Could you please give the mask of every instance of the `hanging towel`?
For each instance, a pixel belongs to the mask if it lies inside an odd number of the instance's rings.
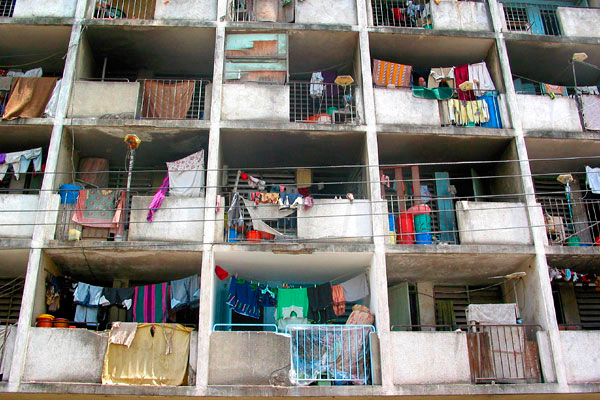
[[[428,79],[427,87],[431,89],[439,87],[441,82],[445,82],[449,88],[455,88],[454,71],[454,67],[443,68],[441,67],[436,67],[431,69]]]
[[[41,118],[45,108],[52,94],[57,78],[32,78],[16,77],[6,105],[2,119],[7,120],[13,120],[19,118]]]
[[[108,187],[109,177],[109,161],[104,158],[82,158],[79,163],[79,171],[77,175],[77,180],[95,187],[105,189]]]
[[[456,324],[456,321],[453,306],[453,302],[450,300],[437,300],[436,303],[436,323],[439,325],[450,325],[452,330]]]
[[[312,171],[311,169],[303,168],[298,168],[296,171],[296,181],[297,187],[298,189],[311,187],[312,183]]]
[[[399,87],[409,87],[411,80],[412,66],[400,64],[374,59],[373,62],[373,81],[376,86],[385,87],[392,85]]]
[[[118,321],[113,323],[110,333],[109,339],[109,343],[123,345],[129,348],[134,340],[136,333],[138,324],[130,322],[122,322]]]
[[[169,178],[169,192],[171,196],[197,197],[201,197],[204,189],[204,150],[201,150],[182,159],[172,162],[166,162],[167,166]]]
[[[332,288],[332,297],[334,305],[333,309],[336,316],[340,316],[344,315],[345,311],[345,303],[346,301],[344,295],[344,291],[342,285],[333,285]]]
[[[168,282],[158,284],[141,286],[135,287],[132,310],[133,322],[146,322],[150,323],[159,322],[166,322],[167,314]]]
[[[311,97],[319,97],[323,96],[324,90],[324,85],[322,84],[324,80],[323,76],[321,72],[317,72],[312,74],[310,82],[311,82],[309,89],[309,92]]]
[[[199,293],[200,289],[197,274],[192,276],[170,282],[170,307],[172,311],[176,311],[186,306],[199,307]]]
[[[454,72],[455,78],[455,83],[458,88],[463,82],[469,81],[469,72],[468,65],[461,65],[463,66],[456,67]],[[464,91],[457,88],[458,94],[458,100],[473,100],[475,99],[474,95],[472,91]]]
[[[581,97],[583,118],[584,122],[584,126],[586,130],[600,131],[600,96],[592,95],[582,95]]]
[[[594,194],[600,194],[600,168],[592,168],[588,166],[586,166],[586,182],[589,187]]]
[[[484,91],[491,90],[495,90],[495,86],[491,77],[488,70],[487,66],[485,62],[481,62],[474,64],[469,64],[468,67],[469,80],[473,82],[477,95],[482,95]]]
[[[547,95],[553,94],[556,95],[566,96],[568,95],[566,87],[565,87],[558,85],[554,85],[545,83],[541,83],[541,86],[542,94]]]
[[[309,301],[309,306],[308,319],[313,322],[319,324],[323,324],[335,319],[336,315],[334,312],[333,307],[332,288],[330,282],[316,286],[307,288],[307,294]]]
[[[357,301],[369,295],[369,288],[367,278],[365,273],[361,273],[361,274],[341,284],[343,288],[345,300],[349,302]]]
[[[164,179],[159,189],[155,194],[149,206],[149,210],[146,218],[148,222],[152,222],[154,215],[161,206],[164,199],[168,190],[169,184],[169,174]]]
[[[142,117],[147,118],[174,119],[185,119],[191,104],[195,88],[195,81],[187,81],[175,83],[166,83],[149,80],[143,82],[143,96]]]

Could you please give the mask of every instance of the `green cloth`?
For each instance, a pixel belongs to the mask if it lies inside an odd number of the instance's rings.
[[[445,100],[453,97],[453,89],[448,87],[441,87],[430,89],[425,87],[417,86],[412,87],[414,97],[429,99]]]
[[[290,289],[280,288],[277,293],[277,315],[276,320],[282,319],[283,315],[282,309],[289,307],[294,306],[302,308],[303,314],[302,318],[307,318],[308,313],[309,309],[309,304],[307,292],[307,289],[305,288]]]
[[[436,300],[436,323],[439,325],[450,325],[454,329],[456,325],[456,321],[453,308],[453,302],[450,300]],[[448,329],[447,327],[443,329]]]

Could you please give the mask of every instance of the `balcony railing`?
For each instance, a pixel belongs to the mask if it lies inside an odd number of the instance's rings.
[[[461,328],[467,331],[467,337],[472,383],[530,383],[541,382],[541,371],[536,333],[542,329],[537,325],[470,325]]]
[[[139,80],[141,89],[139,112],[140,118],[145,119],[204,119],[205,93],[208,81],[203,80],[152,79],[152,80],[143,79]]]
[[[93,19],[153,19],[155,7],[155,0],[96,0],[93,15]]]
[[[16,0],[0,0],[0,17],[12,17],[13,15]]]
[[[375,332],[375,328],[370,325],[289,325],[285,332],[291,336],[290,354],[291,358],[291,367],[290,376],[293,383],[298,384],[306,384],[317,381],[338,382],[359,382],[364,385],[372,382],[371,363],[371,343],[370,334]]]
[[[431,20],[429,0],[371,0],[371,4],[373,15],[373,25],[378,26],[406,27],[419,28],[431,28]]]
[[[350,85],[345,87],[332,83],[290,82],[290,122],[345,124],[358,124],[359,120],[357,112],[356,89],[357,85]]]
[[[557,4],[528,1],[520,1],[502,0],[504,11],[506,26],[509,31],[520,32],[541,35],[551,35],[558,36],[562,34],[556,11],[558,6]]]
[[[573,199],[569,200],[555,197],[539,197],[538,200],[541,204],[543,209],[545,220],[545,226],[549,242],[554,245],[581,246],[591,246],[595,244],[594,238],[600,236],[600,201],[596,200],[578,199]]]

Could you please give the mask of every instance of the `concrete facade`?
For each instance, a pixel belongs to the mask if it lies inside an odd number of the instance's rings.
[[[132,241],[159,241],[163,240],[177,242],[201,242],[203,237],[203,230],[204,226],[203,219],[205,199],[201,197],[186,197],[172,196],[165,198],[160,208],[154,215],[153,222],[147,222],[148,208],[152,200],[151,196],[132,196],[132,203],[131,222],[128,239]]]
[[[73,117],[81,117],[108,118],[118,116],[132,119],[136,116],[138,105],[138,99],[140,95],[140,86],[139,82],[108,82],[86,81],[76,81],[73,86],[71,104],[69,111],[68,116]]]
[[[39,199],[39,195],[26,195],[4,194],[0,196],[0,207],[2,219],[1,224],[5,225],[1,233],[2,237],[15,238],[31,238],[36,220],[36,212]]]
[[[44,180],[33,206],[37,211],[30,233],[24,224],[14,231],[16,238],[31,238],[19,323],[10,338],[4,360],[0,398],[30,398],[241,397],[308,397],[323,398],[427,396],[496,399],[509,396],[533,398],[595,398],[600,390],[595,332],[561,332],[557,325],[546,257],[550,253],[529,165],[529,135],[549,136],[575,150],[565,156],[577,156],[596,149],[591,136],[584,139],[574,99],[517,95],[512,81],[513,51],[527,40],[507,32],[502,7],[497,1],[431,3],[435,29],[373,26],[372,1],[296,1],[296,24],[262,21],[226,22],[228,1],[157,1],[153,19],[90,20],[94,2],[78,0],[72,22],[53,21],[37,16],[1,20],[6,30],[24,36],[5,52],[9,55],[44,52],[35,46],[41,36],[50,43],[55,30],[71,30],[60,49],[59,65],[48,63],[63,80],[55,119],[0,121],[0,144],[10,148],[35,139],[48,149]],[[290,364],[289,336],[260,332],[212,332],[219,306],[223,306],[213,268],[222,260],[235,260],[248,273],[282,277],[302,276],[304,281],[331,275],[323,281],[366,269],[370,294],[364,301],[374,314],[377,332],[372,345],[373,386],[288,387],[285,377]],[[202,271],[198,329],[190,351],[190,388],[98,385],[105,339],[90,331],[33,328],[34,317],[45,310],[45,277],[73,270],[76,275],[108,280],[118,278],[137,282],[174,279],[193,269]],[[426,262],[430,273],[417,285],[419,324],[436,324],[435,284],[489,284],[489,277],[524,270],[526,274],[503,300],[518,302],[525,323],[539,325],[538,342],[544,382],[509,385],[470,385],[468,350],[465,332],[391,332],[387,290],[395,276],[409,276]],[[59,243],[53,239],[58,206],[57,186],[70,181],[79,157],[101,154],[112,158],[111,168],[121,169],[124,152],[123,135],[134,132],[162,139],[163,147],[144,154],[153,141],[143,141],[138,160],[141,170],[154,167],[143,163],[157,151],[184,157],[190,148],[207,147],[206,198],[182,199],[167,197],[153,224],[145,222],[150,197],[133,197],[129,242],[91,241]],[[333,167],[360,159],[366,172],[360,179],[366,188],[366,199],[334,205],[344,217],[315,209],[299,211],[299,219],[298,236],[306,243],[222,243],[225,202],[216,208],[217,198],[230,183],[220,168],[232,159],[247,168],[293,168],[301,164]],[[390,244],[387,202],[382,199],[379,165],[420,162],[427,166],[499,159],[507,163],[493,169],[492,196],[518,195],[521,202],[459,203],[457,219],[461,245],[407,246]],[[290,33],[288,75],[310,77],[310,72],[332,67],[350,70],[356,79],[361,118],[357,126],[290,123],[290,87],[249,83],[224,83],[226,36],[230,33]],[[382,53],[390,58],[405,56],[417,65],[447,65],[484,60],[486,53],[499,94],[505,130],[441,126],[437,101],[414,98],[410,90],[372,87],[371,60]],[[205,99],[205,121],[93,120],[100,115],[136,111],[136,83],[95,85],[77,79],[99,77],[104,57],[108,58],[109,73],[155,76],[211,76]],[[536,51],[573,50],[592,42],[579,33],[570,36],[530,39]],[[249,139],[244,150],[231,155],[232,137],[240,132]],[[272,139],[280,133],[287,133],[294,147],[282,153]],[[180,70],[172,66],[176,61],[199,54],[204,56]],[[7,202],[23,210],[17,194],[6,194]],[[23,244],[5,239],[6,250],[13,251]],[[332,145],[337,138],[358,144],[349,147]],[[369,243],[358,243],[353,236],[369,236]],[[589,253],[574,254],[593,261]],[[322,206],[335,200],[316,200]],[[395,141],[385,142],[382,136],[392,136]],[[195,38],[210,37],[199,45]],[[155,37],[156,43],[139,39]],[[44,11],[52,17],[52,5]],[[399,268],[410,272],[393,274]],[[163,56],[172,49],[174,57]]]
[[[19,0],[15,2],[13,17],[16,18],[48,17],[65,18],[73,18],[78,0],[61,0],[43,1],[43,2],[36,0]]]
[[[289,99],[289,90],[288,86],[282,85],[264,85],[256,83],[245,83],[241,84],[225,84],[222,89],[223,93],[222,97],[223,101],[221,108],[221,120],[248,120],[271,121],[289,121],[290,116]]]
[[[568,37],[583,37],[600,38],[600,28],[597,23],[600,17],[600,9],[596,9],[564,7],[558,7],[556,11],[557,18],[559,22],[562,34]]]
[[[157,0],[154,13],[154,19],[160,20],[163,19],[187,20],[204,21],[212,21],[216,20],[217,10],[217,1],[174,0],[165,1]]]
[[[483,31],[491,31],[493,30],[488,10],[488,5],[484,2],[463,1],[451,0],[443,0],[438,4],[434,2],[430,4],[431,10],[431,16],[434,29],[439,30]]]

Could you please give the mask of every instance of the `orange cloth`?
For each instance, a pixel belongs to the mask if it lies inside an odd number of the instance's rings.
[[[19,118],[38,118],[42,117],[45,108],[52,94],[57,78],[33,78],[15,77],[12,88],[2,119],[7,120],[13,120]]]
[[[345,312],[345,298],[343,289],[342,285],[336,285],[332,287],[332,297],[334,305],[333,308],[336,316],[342,316]]]
[[[142,115],[145,118],[180,119],[185,119],[188,111],[190,109],[192,98],[194,94],[195,85],[195,81],[185,81],[172,84],[149,80],[145,80],[143,85],[144,87]]]
[[[412,66],[400,64],[374,59],[373,62],[373,81],[377,86],[386,87],[389,85],[394,85],[400,87],[410,87]]]

